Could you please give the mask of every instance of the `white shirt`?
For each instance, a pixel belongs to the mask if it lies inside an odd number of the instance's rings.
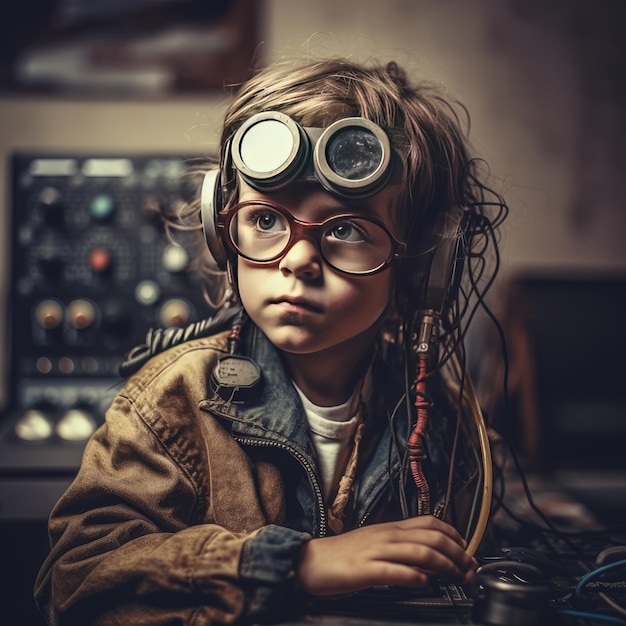
[[[357,386],[353,394],[345,403],[336,406],[326,407],[319,406],[312,403],[294,383],[296,389],[301,399],[308,422],[312,441],[315,449],[319,473],[321,478],[324,497],[327,503],[332,502],[336,494],[339,482],[345,470],[351,452],[353,437],[361,418],[358,411],[359,403],[362,393],[362,385]]]

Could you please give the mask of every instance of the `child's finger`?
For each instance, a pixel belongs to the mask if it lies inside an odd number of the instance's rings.
[[[427,537],[423,541],[395,542],[381,546],[381,560],[400,563],[420,568],[450,577],[463,577],[467,571],[474,568],[473,561],[457,544],[446,538],[442,542],[440,537],[430,543]]]
[[[428,530],[435,530],[444,534],[457,543],[465,547],[467,543],[457,530],[449,524],[431,515],[419,516],[410,518],[394,523],[398,528],[408,530],[412,529],[421,531]]]

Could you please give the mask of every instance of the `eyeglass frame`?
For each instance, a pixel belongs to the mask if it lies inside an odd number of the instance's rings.
[[[298,241],[312,232],[314,241],[324,262],[332,269],[343,274],[357,276],[368,276],[381,272],[391,264],[394,259],[405,257],[407,244],[398,239],[381,219],[370,216],[365,216],[355,213],[343,213],[331,216],[320,222],[308,222],[297,219],[285,206],[264,200],[249,200],[238,203],[231,207],[221,210],[217,216],[217,227],[221,234],[221,238],[234,253],[252,263],[258,265],[269,265],[283,258],[293,246]],[[326,258],[321,243],[324,229],[330,223],[354,218],[374,224],[383,230],[390,240],[391,250],[386,260],[374,269],[360,272],[347,271],[335,266]],[[286,244],[280,253],[271,258],[262,261],[250,257],[242,252],[236,245],[232,237],[230,227],[234,216],[243,208],[250,205],[264,206],[282,215],[286,220],[290,229],[290,234]]]

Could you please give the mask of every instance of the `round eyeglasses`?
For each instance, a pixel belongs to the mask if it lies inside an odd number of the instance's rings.
[[[320,222],[305,222],[297,219],[284,207],[264,201],[246,201],[218,214],[218,227],[225,236],[224,240],[235,253],[249,261],[261,264],[272,263],[284,256],[295,242],[305,236],[314,239],[325,262],[335,270],[348,274],[367,275],[379,272],[389,265],[392,259],[403,255],[405,244],[396,239],[384,224],[377,219],[353,214],[339,214]]]

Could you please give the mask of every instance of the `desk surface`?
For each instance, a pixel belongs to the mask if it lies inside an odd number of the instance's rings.
[[[309,626],[313,625],[328,626],[401,626],[412,624],[450,626],[461,624],[474,624],[471,617],[474,601],[468,597],[462,587],[455,585],[444,585],[430,589],[413,590],[386,588],[375,589],[339,598],[326,600],[314,606],[301,617],[282,622],[280,626]]]
[[[595,558],[602,550],[615,545],[626,546],[626,519],[619,529],[603,529],[602,523],[583,504],[559,489],[557,484],[532,475],[529,479],[534,502],[557,527],[564,532],[564,536],[555,535],[529,505],[520,482],[511,477],[507,482],[506,506],[517,518],[513,519],[502,509],[491,520],[497,536],[503,541],[499,554],[479,555],[478,560],[482,564],[511,553],[512,546],[523,546],[526,555],[545,557],[547,564],[551,560],[556,568],[552,571],[546,566],[547,579],[552,587],[553,595],[544,608],[548,616],[545,621],[550,626],[590,626],[599,622],[578,617],[566,617],[561,611],[579,608],[610,618],[626,618],[619,615],[600,599],[596,589],[587,589],[585,602],[572,602],[576,585],[585,574],[595,567]],[[402,626],[415,625],[430,626],[481,625],[474,616],[474,601],[463,588],[455,585],[448,585],[430,590],[406,590],[378,589],[344,598],[327,601],[300,617],[281,622],[280,626]],[[622,606],[626,605],[626,577],[622,568],[617,574],[620,583],[609,592]],[[537,623],[509,615],[509,619],[504,619],[503,626]]]

